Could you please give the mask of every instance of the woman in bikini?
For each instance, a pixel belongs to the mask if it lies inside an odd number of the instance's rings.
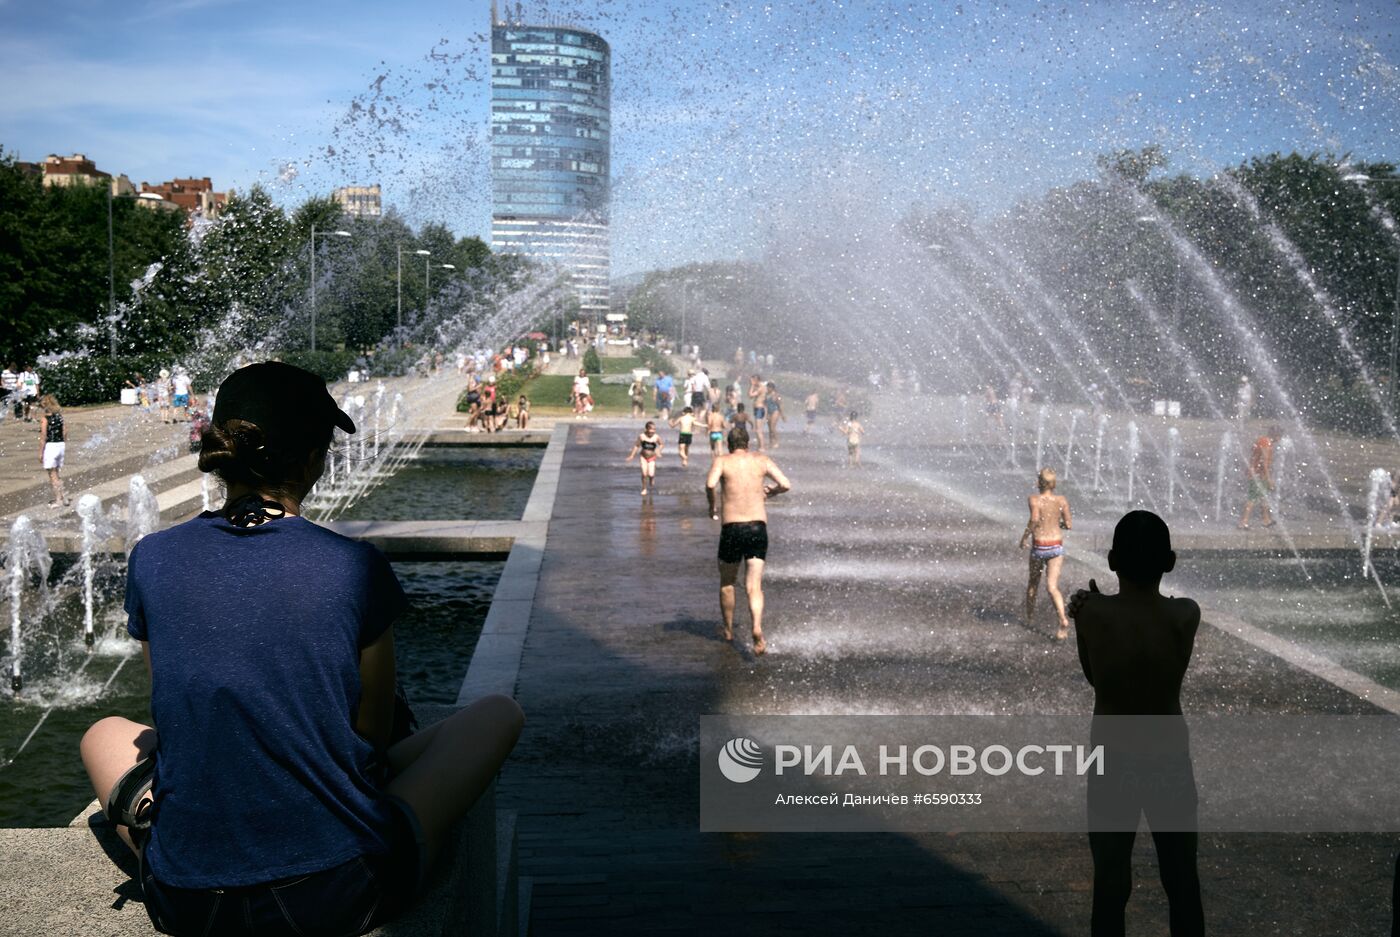
[[[1059,589],[1059,578],[1063,562],[1064,549],[1061,531],[1071,529],[1072,519],[1067,499],[1054,493],[1058,477],[1053,469],[1045,468],[1038,475],[1038,493],[1028,497],[1030,517],[1021,537],[1019,547],[1026,548],[1028,538],[1032,540],[1029,561],[1026,601],[1026,621],[1029,626],[1033,618],[1040,579],[1043,571],[1046,579],[1046,588],[1058,616],[1059,625],[1055,640],[1064,640],[1068,634],[1068,621],[1063,597]]]
[[[630,463],[640,453],[640,467],[642,479],[642,493],[643,498],[654,489],[656,464],[664,447],[664,442],[657,432],[653,421],[647,421],[643,431],[637,438],[625,461]]]

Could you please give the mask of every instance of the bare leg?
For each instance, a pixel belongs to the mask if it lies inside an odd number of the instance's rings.
[[[1067,638],[1069,624],[1065,609],[1064,599],[1059,589],[1059,578],[1063,563],[1063,556],[1051,558],[1046,565],[1046,580],[1047,590],[1058,616],[1059,627],[1056,636],[1057,641]]]
[[[1032,555],[1029,560],[1028,571],[1028,578],[1025,603],[1025,620],[1027,625],[1031,624],[1034,616],[1039,584],[1044,564]]]
[[[413,810],[426,836],[429,862],[436,856],[453,824],[466,813],[487,788],[516,743],[524,723],[524,715],[514,700],[502,695],[490,695],[392,747],[387,754],[391,769],[397,772],[387,786],[386,792],[405,801]]]
[[[762,590],[762,576],[765,564],[763,559],[749,558],[747,564],[745,584],[752,620],[753,651],[757,656],[766,653],[766,644],[762,630],[762,622],[764,610],[764,598]]]
[[[58,469],[48,469],[47,472],[49,480],[53,493],[53,502],[62,503],[63,499],[63,490]]]
[[[720,584],[720,600],[723,626],[722,635],[725,641],[731,641],[733,637],[733,623],[736,601],[735,590],[740,564],[719,562]]]
[[[1247,500],[1244,507],[1243,514],[1238,524],[1239,529],[1248,529],[1249,525],[1249,520],[1253,510],[1254,504],[1254,500]]]
[[[156,750],[157,734],[153,728],[118,716],[111,716],[100,720],[87,730],[80,742],[80,754],[97,799],[105,811],[106,801],[118,779],[138,762],[152,754]],[[139,852],[133,842],[127,827],[118,825],[116,831],[121,839],[135,852]]]

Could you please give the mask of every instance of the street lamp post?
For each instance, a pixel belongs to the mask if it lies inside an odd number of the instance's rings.
[[[107,230],[109,254],[109,306],[108,311],[110,342],[110,354],[114,359],[117,355],[117,321],[115,313],[114,256],[113,211],[113,200],[116,196],[112,189],[112,183],[106,187],[107,195]],[[132,198],[128,193],[119,197]]]
[[[310,349],[313,353],[316,349],[316,278],[315,271],[316,249],[316,238],[318,233],[314,222],[311,227],[310,239],[311,253],[311,280],[310,284],[311,300],[311,332]],[[343,230],[335,230],[327,232],[320,232],[321,236],[351,237],[351,232]]]
[[[396,249],[397,257],[396,280],[397,304],[397,329],[402,330],[402,256],[404,252],[401,246]],[[430,251],[423,249],[418,249],[410,253],[426,257],[430,256]]]
[[[1388,371],[1388,391],[1392,412],[1396,405],[1396,388],[1397,364],[1400,359],[1400,256],[1397,257],[1396,290],[1392,315],[1392,327],[1390,341]],[[1376,179],[1364,173],[1348,173],[1342,176],[1343,181],[1358,183],[1373,183],[1378,184],[1400,182],[1400,178]]]
[[[436,265],[439,269],[450,270],[456,270],[455,265],[445,263]],[[429,281],[425,272],[425,288],[429,288],[428,285]],[[425,309],[427,304],[425,299]]]

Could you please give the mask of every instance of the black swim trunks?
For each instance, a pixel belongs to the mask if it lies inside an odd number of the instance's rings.
[[[766,522],[760,521],[727,523],[722,525],[718,551],[719,562],[730,564],[740,562],[746,559],[766,560],[768,541]]]

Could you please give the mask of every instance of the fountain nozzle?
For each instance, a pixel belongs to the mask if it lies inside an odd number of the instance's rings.
[[[95,644],[95,635],[90,631],[84,633],[84,641],[86,646],[90,648]]]
[[[12,690],[15,695],[19,695],[22,691],[23,683],[22,676],[18,673],[13,673],[11,682]]]

